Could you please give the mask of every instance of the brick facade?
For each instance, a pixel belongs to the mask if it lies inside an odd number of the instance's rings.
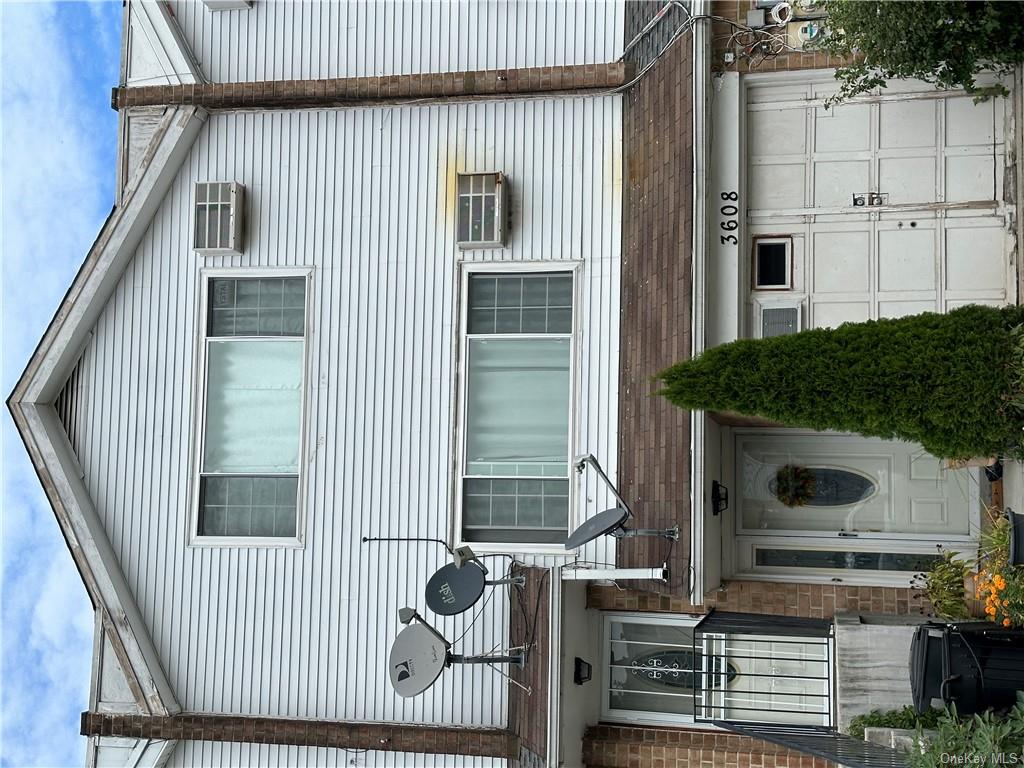
[[[590,586],[586,597],[589,609],[652,612],[704,613],[706,608],[714,607],[727,611],[812,618],[832,618],[837,613],[847,612],[868,614],[917,615],[930,613],[931,606],[919,593],[910,588],[807,584],[797,584],[789,582],[729,581],[722,588],[705,596],[705,606],[693,605],[686,598],[631,590],[619,590],[612,587]]]
[[[648,728],[633,728],[621,726],[599,725],[587,730],[584,742],[584,759],[588,768],[829,768],[832,763],[762,741],[743,736],[690,729]]]
[[[616,88],[627,82],[630,70],[626,62],[547,67],[310,80],[298,80],[119,87],[112,91],[112,107],[116,109],[139,106],[166,105],[197,105],[209,109],[277,109],[311,107],[350,106],[362,104],[478,97],[502,97],[541,93],[558,93]]]
[[[508,686],[509,698],[509,728],[519,739],[521,747],[520,763],[524,765],[537,764],[547,752],[548,725],[548,700],[550,665],[549,643],[550,599],[550,571],[542,568],[524,568],[515,572],[526,577],[526,585],[512,597],[513,604],[510,608],[510,646],[532,645],[524,668],[510,667],[508,672],[511,679],[528,688],[529,692],[510,682]]]
[[[667,559],[673,576],[671,585],[649,582],[649,589],[681,593],[685,590],[689,548],[690,460],[689,414],[654,395],[658,385],[651,378],[662,369],[691,355],[691,253],[693,174],[692,48],[690,35],[684,33],[624,99],[624,169],[622,270],[621,274],[618,489],[645,528],[680,527],[680,540],[674,543],[650,537],[619,540],[617,560],[621,567],[651,567]],[[640,28],[661,5],[648,3],[627,3],[627,33]],[[680,21],[667,17],[655,31],[665,40]]]
[[[140,738],[252,743],[326,747],[386,751],[512,758],[518,755],[518,740],[511,732],[502,729],[294,719],[290,718],[253,717],[193,713],[170,716],[107,714],[84,712],[81,719],[81,734],[85,736],[116,736]]]

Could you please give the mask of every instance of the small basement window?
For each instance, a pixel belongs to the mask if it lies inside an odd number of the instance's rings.
[[[757,238],[754,242],[754,289],[787,290],[792,287],[791,255],[792,245],[791,238]]]
[[[242,250],[242,214],[244,202],[244,186],[235,182],[205,182],[196,184],[195,213],[194,250],[203,253],[231,253],[240,254]]]
[[[500,173],[483,173],[479,174],[459,174],[457,182],[458,207],[457,212],[457,244],[462,248],[501,247],[505,241],[504,214],[504,176]]]

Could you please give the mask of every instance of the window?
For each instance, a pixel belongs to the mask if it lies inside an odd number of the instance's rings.
[[[211,277],[207,283],[207,307],[204,345],[205,383],[201,445],[197,534],[201,537],[295,538],[297,534],[297,507],[303,392],[306,278],[301,276],[279,277]]]
[[[569,452],[572,312],[573,278],[569,272],[515,274],[476,273],[468,276],[464,348],[464,420],[461,512],[463,541],[471,542],[562,544],[567,536],[569,500]]]
[[[244,186],[233,182],[221,183],[196,183],[194,249],[200,252],[211,253],[241,253],[242,225],[242,209],[244,198]]]
[[[791,238],[756,238],[754,242],[754,288],[764,290],[788,290],[792,287],[791,272]]]
[[[503,221],[505,181],[501,173],[486,173],[484,174],[459,174],[457,184],[458,204],[457,227],[457,243],[461,248],[499,247],[504,244],[504,232]]]

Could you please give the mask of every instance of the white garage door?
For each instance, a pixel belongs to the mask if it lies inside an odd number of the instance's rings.
[[[826,79],[811,83],[788,78],[748,81],[746,92],[747,241],[763,235],[792,237],[792,285],[788,292],[804,309],[807,327],[827,327],[843,322],[951,309],[966,303],[1002,304],[1012,299],[1005,208],[1002,202],[1007,109],[1003,98],[977,105],[965,94],[936,92],[923,83],[896,83],[879,96],[825,111],[822,101],[835,88],[829,72]],[[781,298],[754,290],[754,305]]]

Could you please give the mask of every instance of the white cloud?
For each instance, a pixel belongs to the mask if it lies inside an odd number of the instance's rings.
[[[107,214],[113,198],[113,150],[116,140],[116,118],[108,106],[109,88],[118,82],[120,3],[68,4],[0,3],[0,99],[3,316],[2,387],[8,393],[45,328]],[[80,578],[7,412],[3,414],[2,596],[2,686],[0,764],[58,766],[83,764],[85,741],[78,734],[78,714],[88,706],[93,613]]]

